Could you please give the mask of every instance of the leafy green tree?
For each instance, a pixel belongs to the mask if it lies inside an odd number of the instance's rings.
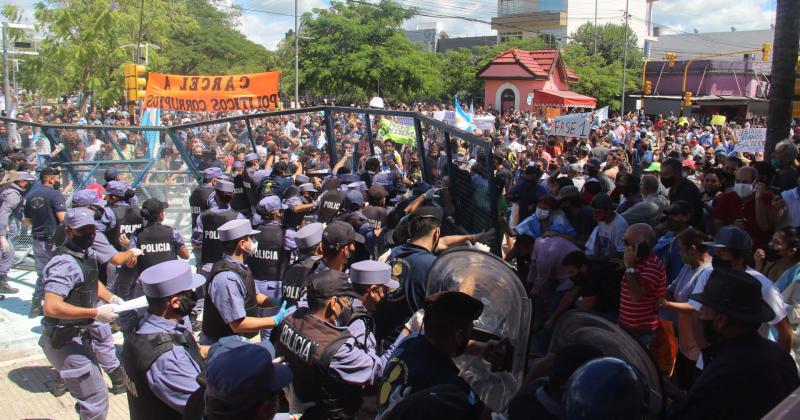
[[[609,105],[610,109],[620,110],[620,90],[622,83],[622,61],[607,63],[602,56],[589,53],[583,45],[577,44],[570,44],[562,52],[562,57],[567,67],[574,71],[581,80],[571,87],[576,92],[594,97],[598,100],[598,107]],[[642,71],[636,72],[634,68],[627,68],[626,91],[633,91],[637,89],[638,83],[638,76]]]
[[[594,52],[595,42],[597,46],[597,52],[604,60],[606,64],[610,64],[619,61],[621,64],[624,60],[625,40],[625,26],[618,24],[608,23],[596,26],[592,22],[587,22],[576,29],[571,35],[571,43],[583,46],[587,52]],[[630,69],[637,68],[641,68],[643,57],[642,51],[637,47],[638,39],[634,31],[628,27],[627,58],[627,67]]]
[[[443,84],[439,69],[439,58],[433,53],[423,51],[421,47],[407,39],[401,25],[413,15],[413,9],[408,9],[391,0],[386,0],[373,4],[347,0],[343,2],[333,1],[329,9],[317,9],[303,15],[300,44],[300,89],[306,96],[335,98],[339,103],[362,102],[377,94],[380,86],[380,95],[392,101],[410,101],[422,98],[438,98],[441,94]],[[294,38],[282,41],[278,54],[282,68],[287,69],[283,74],[283,92],[293,92],[293,69],[294,49]]]

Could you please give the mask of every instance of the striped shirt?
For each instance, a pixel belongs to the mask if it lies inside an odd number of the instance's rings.
[[[637,280],[644,290],[644,294],[638,301],[634,300],[629,290],[628,284],[623,275],[621,283],[621,293],[619,323],[623,326],[630,328],[655,329],[659,323],[658,306],[659,299],[664,296],[666,284],[666,275],[664,265],[658,257],[651,254],[641,260],[634,266]]]

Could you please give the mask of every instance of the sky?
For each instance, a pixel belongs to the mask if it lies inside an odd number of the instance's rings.
[[[659,0],[654,3],[653,23],[672,30],[691,32],[696,29],[701,32],[729,31],[732,26],[738,30],[767,29],[775,21],[775,0]],[[250,39],[272,50],[276,48],[278,43],[293,26],[294,0],[221,0],[222,7],[236,3],[244,9],[238,28]],[[468,17],[488,21],[496,12],[496,0],[441,0],[437,1],[421,0],[398,0],[404,4],[420,8],[424,12],[442,15]],[[488,24],[466,21],[459,19],[439,19],[432,17],[419,16],[406,23],[406,29],[415,29],[417,24],[439,20],[448,36],[474,36],[494,34]],[[329,0],[297,0],[300,14],[329,5]],[[4,3],[16,4],[26,11],[26,18],[32,22],[33,5],[38,0],[4,0]],[[615,20],[613,12],[606,12],[604,22],[622,22],[621,17]],[[599,15],[604,16],[601,0]],[[633,16],[633,19],[645,17]]]

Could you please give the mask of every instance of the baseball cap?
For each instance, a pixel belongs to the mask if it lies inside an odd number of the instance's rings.
[[[453,321],[473,321],[479,318],[483,310],[484,305],[481,301],[465,293],[458,291],[442,291],[428,296],[425,300],[425,318],[432,316],[436,317],[443,316]]]
[[[142,203],[141,209],[141,213],[144,218],[148,218],[159,214],[169,207],[169,204],[156,198],[149,198]]]
[[[745,251],[750,251],[753,246],[753,242],[749,234],[742,230],[734,226],[725,226],[720,228],[713,242],[704,242],[705,246],[717,248],[730,248]]]
[[[440,207],[430,206],[423,206],[418,208],[412,213],[412,217],[417,219],[426,218],[431,218],[435,219],[441,223],[443,216],[443,211]]]
[[[213,410],[218,401],[233,409],[253,406],[291,383],[293,376],[288,366],[273,363],[273,355],[266,347],[254,344],[248,344],[235,347],[216,355],[208,364],[206,382],[206,404]]]
[[[103,206],[107,204],[107,202],[99,197],[96,191],[88,189],[83,189],[75,193],[72,198],[72,202],[73,206],[78,207],[85,207],[91,205],[101,205]]]
[[[661,163],[659,162],[653,162],[643,171],[646,172],[660,172],[661,168]]]
[[[307,279],[307,294],[310,301],[312,298],[325,299],[333,297],[352,297],[358,299],[364,298],[356,292],[348,280],[348,275],[342,272],[335,270],[325,270],[311,275]]]
[[[124,197],[129,187],[128,183],[121,181],[109,181],[106,186],[106,194],[120,197]]]
[[[335,221],[327,225],[323,233],[322,242],[327,247],[340,247],[349,244],[353,242],[364,243],[365,239],[362,235],[356,233],[352,225],[342,221]]]
[[[117,169],[113,167],[110,167],[105,170],[104,174],[104,178],[107,182],[115,180],[119,174]]]
[[[64,225],[72,229],[78,229],[85,226],[90,225],[94,226],[94,212],[84,207],[69,208],[65,214]]]
[[[363,195],[360,191],[356,190],[348,190],[345,195],[346,204],[348,207],[353,206],[361,206],[364,204],[364,200]]]
[[[40,177],[45,176],[55,176],[60,175],[60,173],[59,169],[51,167],[46,167],[40,170]]]

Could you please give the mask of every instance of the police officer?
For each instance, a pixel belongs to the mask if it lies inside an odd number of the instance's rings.
[[[54,249],[52,240],[57,225],[63,221],[66,210],[66,199],[58,190],[60,186],[60,173],[58,169],[48,167],[41,170],[40,175],[41,184],[27,196],[24,211],[24,220],[32,225],[31,232],[33,239],[33,250],[37,274],[38,275],[32,298],[31,308],[28,317],[35,318],[43,314],[41,303],[43,294],[42,283],[42,273],[45,266],[52,257]]]
[[[288,306],[303,306],[307,307],[306,294],[306,280],[315,262],[321,258],[322,252],[321,240],[325,226],[321,223],[315,222],[304,226],[295,233],[294,240],[297,250],[298,257],[296,261],[289,266],[283,274],[281,285],[282,291],[282,298],[286,301]]]
[[[212,344],[223,337],[236,334],[249,338],[255,336],[259,330],[273,328],[285,318],[287,312],[285,303],[274,317],[261,318],[257,317],[258,306],[266,307],[273,306],[274,302],[266,296],[256,291],[254,278],[245,262],[246,258],[254,254],[256,247],[252,236],[261,233],[252,229],[248,220],[230,220],[218,228],[219,240],[224,251],[223,257],[213,264],[205,290],[205,301],[201,340],[201,344]]]
[[[376,306],[390,290],[394,290],[399,287],[399,283],[391,277],[391,266],[381,262],[368,260],[355,263],[350,268],[350,278],[355,290],[361,297],[353,302],[352,314],[348,323],[348,329],[355,339],[357,345],[363,348],[376,348],[376,342],[374,334],[375,325],[370,313],[375,311]],[[388,350],[384,355],[387,361],[390,353]]]
[[[288,163],[281,161],[276,163],[272,166],[270,175],[262,180],[259,186],[260,198],[261,198],[271,195],[275,195],[282,197],[283,193],[291,186],[294,184],[294,180],[288,173]]]
[[[290,412],[303,412],[303,419],[339,419],[354,418],[362,403],[362,387],[373,383],[383,370],[384,362],[375,352],[374,347],[365,349],[356,345],[355,339],[348,330],[344,319],[354,300],[362,297],[355,292],[344,273],[331,269],[309,276],[307,291],[308,308],[299,308],[285,319],[273,334],[277,354],[283,356],[294,374]],[[292,407],[295,402],[298,406]]]
[[[110,244],[119,251],[124,251],[128,246],[129,237],[142,226],[143,222],[139,208],[130,204],[130,200],[136,195],[126,182],[120,181],[111,181],[107,184],[106,193],[106,199],[116,222],[106,234]],[[127,265],[110,266],[107,286],[116,294],[124,299],[129,299],[133,298],[138,273],[136,269]]]
[[[338,188],[329,184],[335,184],[339,180],[331,182],[326,181],[332,189],[329,189],[323,193],[320,199],[317,222],[326,223],[330,223],[336,218],[343,209],[342,207],[345,200],[345,192],[338,190]]]
[[[233,183],[222,180],[217,180],[214,186],[215,190],[215,198],[217,206],[203,211],[197,219],[196,227],[194,228],[192,240],[193,246],[200,249],[200,266],[206,271],[210,269],[210,265],[222,258],[223,252],[218,230],[222,225],[231,220],[240,219],[245,219],[242,215],[229,207],[233,197],[234,189]]]
[[[162,224],[164,217],[164,210],[169,207],[168,203],[161,201],[156,198],[150,198],[142,204],[141,214],[146,223],[131,236],[129,247],[141,248],[143,255],[138,258],[138,269],[140,273],[149,268],[165,261],[175,260],[179,257],[184,260],[189,258],[190,254],[179,232],[173,228]]]
[[[324,271],[330,269],[342,272],[347,272],[349,258],[355,252],[356,244],[364,244],[364,237],[356,232],[350,224],[340,221],[336,221],[327,225],[323,233],[322,245],[323,251],[323,257],[314,265],[314,272]]]
[[[233,168],[233,174],[234,194],[231,203],[231,208],[243,214],[246,218],[250,218],[252,214],[252,207],[253,203],[251,203],[245,189],[244,180],[244,173],[245,165],[240,161],[235,161]]]
[[[0,294],[8,293],[10,294],[17,293],[19,290],[10,286],[7,280],[8,273],[12,265],[15,254],[14,242],[19,234],[20,225],[22,218],[22,211],[24,207],[24,196],[36,180],[34,176],[27,172],[18,172],[15,180],[0,190]]]
[[[191,211],[191,221],[193,230],[196,227],[197,219],[202,212],[216,205],[214,190],[214,186],[217,181],[217,177],[223,173],[218,167],[207,168],[203,172],[203,180],[201,184],[193,190],[189,198],[189,202]]]
[[[242,174],[242,182],[245,194],[252,207],[255,207],[258,201],[258,186],[254,180],[254,175],[260,168],[260,163],[258,155],[255,153],[250,153],[244,156],[244,171]]]
[[[104,172],[104,179],[105,183],[103,185],[104,188],[106,188],[109,182],[114,181],[119,181],[119,173],[117,169],[113,167],[108,167]]]
[[[52,258],[43,269],[44,308],[43,331],[39,343],[49,361],[66,383],[71,394],[77,400],[76,407],[81,419],[105,419],[108,412],[108,391],[97,364],[93,358],[87,331],[94,319],[105,324],[117,318],[113,305],[96,307],[98,297],[109,303],[122,303],[121,299],[111,294],[98,280],[97,260],[91,248],[94,241],[95,229],[93,213],[85,208],[68,209],[64,220],[66,239],[64,244],[56,249]]]
[[[205,366],[199,347],[193,336],[189,316],[196,302],[193,298],[193,290],[206,282],[204,276],[192,273],[190,265],[186,261],[168,260],[156,264],[141,272],[139,279],[148,302],[147,311],[133,334],[126,336],[123,349],[126,370],[129,374],[128,398],[131,420],[168,419],[181,419],[193,394],[199,394],[194,398],[202,401],[202,390],[197,377],[203,375]]]
[[[303,222],[306,215],[311,213],[316,207],[313,195],[317,192],[312,183],[305,183],[297,186],[296,193],[284,200],[284,203],[287,207],[284,219],[284,226],[289,229],[297,229]]]
[[[279,196],[269,196],[262,199],[258,205],[262,220],[261,224],[256,228],[258,232],[253,238],[257,242],[257,247],[254,253],[246,258],[245,262],[249,266],[255,280],[257,293],[263,294],[275,302],[281,300],[281,279],[288,265],[290,254],[295,245],[292,237],[293,231],[289,230],[284,231],[281,225],[282,211],[287,207],[282,205]],[[259,316],[273,316],[277,311],[277,307],[271,310],[263,309],[259,311]],[[269,331],[261,330],[262,339],[268,339]]]

